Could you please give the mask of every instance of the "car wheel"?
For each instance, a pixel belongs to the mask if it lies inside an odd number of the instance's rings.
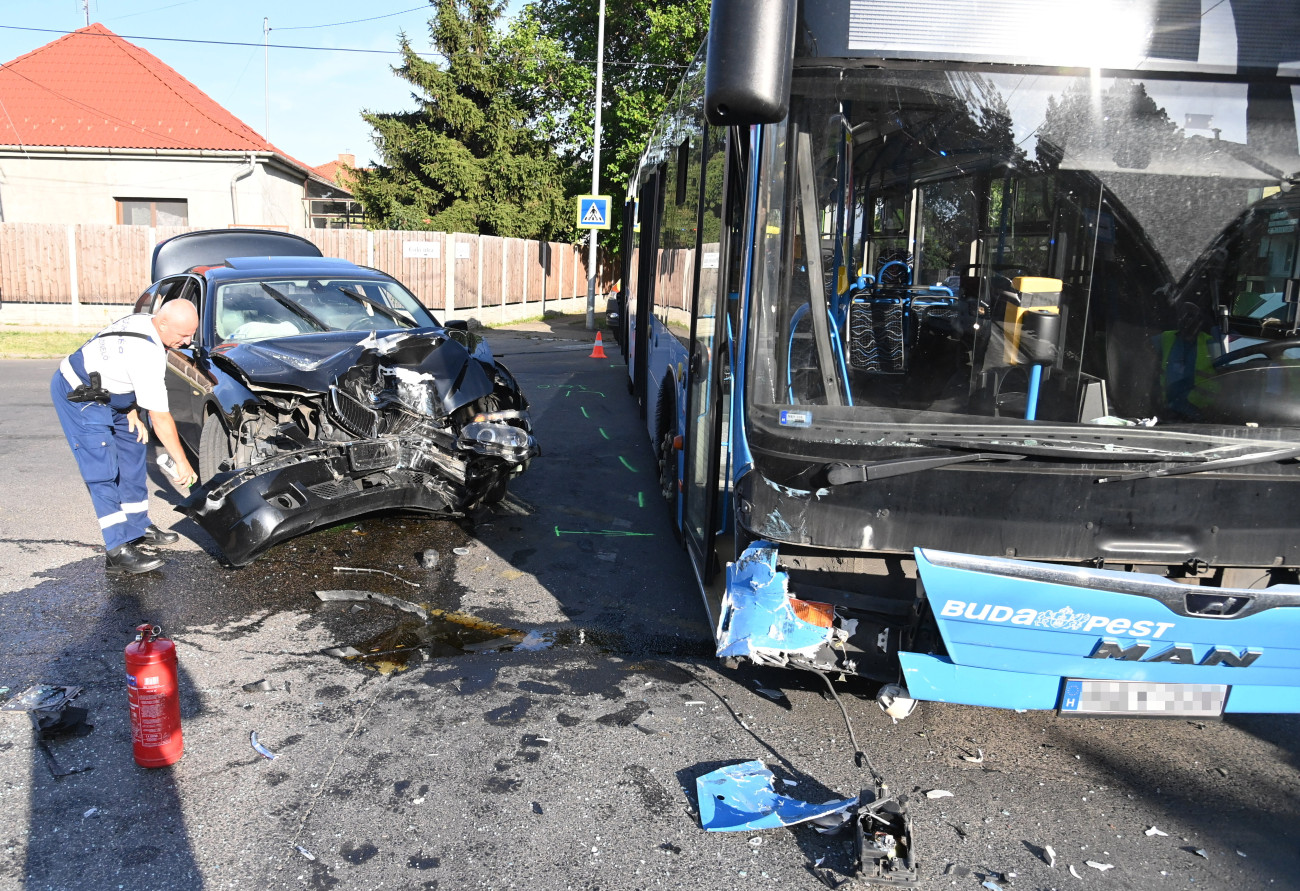
[[[198,458],[198,471],[201,483],[206,483],[221,470],[221,464],[229,459],[232,453],[228,433],[218,415],[210,413],[205,419],[201,434]]]

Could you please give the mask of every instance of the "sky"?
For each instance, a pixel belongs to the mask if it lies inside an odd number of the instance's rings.
[[[360,117],[362,110],[392,112],[414,108],[410,85],[390,71],[400,60],[397,35],[404,30],[417,53],[429,51],[428,24],[433,9],[426,0],[348,0],[87,0],[90,18],[158,57],[286,153],[313,167],[334,160],[341,153],[354,154],[360,167],[375,157],[370,128]],[[0,61],[8,62],[87,24],[82,0],[0,0]],[[263,19],[269,19],[269,77],[265,77]],[[316,49],[277,48],[276,44],[312,47]],[[180,41],[219,41],[229,45]]]

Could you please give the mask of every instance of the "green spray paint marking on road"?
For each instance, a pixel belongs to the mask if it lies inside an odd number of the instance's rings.
[[[579,530],[560,530],[557,524],[554,528],[557,537],[565,534],[576,535],[598,535],[614,537],[654,537],[654,533],[644,533],[616,530],[597,530],[593,531]]]
[[[598,428],[598,431],[603,438],[607,440],[610,438],[603,428]]]
[[[584,386],[568,384],[556,385],[543,384],[534,386],[530,389],[537,390],[545,390],[550,389],[565,390],[565,397],[569,396],[576,392],[580,395],[595,395],[605,399],[605,394],[601,391],[590,390]]]
[[[639,491],[637,494],[638,507],[644,508],[645,504],[644,499],[644,493]]]
[[[636,468],[631,465],[626,459],[619,455],[620,462],[629,470],[634,473],[640,472]]]
[[[584,417],[588,418],[590,417],[587,412],[587,411],[584,406],[580,406],[580,409]]]

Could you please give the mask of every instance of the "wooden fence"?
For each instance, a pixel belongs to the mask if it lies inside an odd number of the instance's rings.
[[[402,282],[435,312],[536,303],[585,296],[587,289],[586,248],[578,245],[458,233],[311,229],[289,230],[314,242],[325,255],[380,269]],[[150,283],[150,261],[155,243],[195,228],[83,224],[0,223],[0,302],[63,305],[131,305]],[[607,262],[601,270],[607,279],[614,273]],[[598,281],[598,290],[605,291],[610,281]]]

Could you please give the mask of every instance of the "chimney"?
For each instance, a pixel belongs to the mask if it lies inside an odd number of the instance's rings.
[[[338,163],[350,169],[355,169],[356,158],[354,154],[348,153],[340,153],[338,156]]]

